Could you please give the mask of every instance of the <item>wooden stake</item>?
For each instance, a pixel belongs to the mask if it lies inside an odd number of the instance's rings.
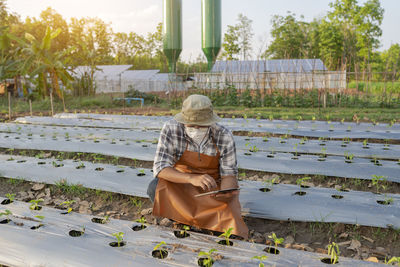
[[[32,107],[32,103],[31,99],[29,99],[30,113],[31,118],[33,116]]]
[[[54,116],[53,102],[52,89],[50,93],[50,97],[51,111],[51,115]]]
[[[9,111],[9,119],[11,122],[11,94],[12,93],[8,92],[8,97]]]

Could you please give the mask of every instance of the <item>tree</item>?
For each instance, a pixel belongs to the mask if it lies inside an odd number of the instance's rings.
[[[222,45],[223,49],[223,52],[221,53],[221,57],[226,59],[227,60],[237,60],[239,59],[235,56],[238,56],[240,51],[239,42],[239,37],[237,33],[238,32],[238,28],[239,27],[235,26],[227,25],[228,29],[226,33],[224,35],[224,41]]]
[[[277,59],[290,58],[294,59],[301,58],[308,54],[308,50],[310,49],[309,40],[307,35],[308,29],[309,24],[303,21],[297,20],[295,13],[288,12],[287,16],[283,17],[284,16],[274,15],[271,21],[272,23],[272,29],[271,33],[273,40],[265,52],[264,57]]]
[[[229,25],[227,27],[227,31],[224,35],[224,40],[222,44],[223,51],[221,54],[220,58],[224,58],[227,60],[238,60],[240,55],[242,60],[247,60],[252,49],[251,40],[253,36],[252,25],[252,21],[242,14],[239,14],[237,19],[238,23],[233,26]]]
[[[252,21],[242,14],[239,14],[238,17],[237,31],[238,33],[238,40],[242,58],[242,60],[247,60],[250,53],[252,51],[251,40],[254,34],[253,35],[252,26]]]

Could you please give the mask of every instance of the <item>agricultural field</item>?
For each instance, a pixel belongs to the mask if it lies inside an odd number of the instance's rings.
[[[373,266],[381,264],[398,264],[400,252],[400,124],[395,121],[381,122],[305,119],[299,117],[294,120],[246,115],[229,117],[225,115],[221,123],[234,133],[238,158],[242,213],[250,230],[249,240],[242,240],[232,236],[227,232],[221,237],[212,232],[176,224],[167,219],[159,219],[152,216],[151,203],[146,193],[147,186],[152,178],[152,164],[161,126],[171,118],[168,113],[156,116],[85,113],[60,113],[53,116],[24,116],[0,124],[0,249],[0,265],[17,266],[27,262],[36,265],[52,264],[122,266],[132,261],[140,265],[193,266],[255,266],[262,264],[269,266],[320,266],[333,263],[339,266]],[[41,257],[50,247],[55,251],[51,256]],[[91,257],[80,258],[82,251]]]

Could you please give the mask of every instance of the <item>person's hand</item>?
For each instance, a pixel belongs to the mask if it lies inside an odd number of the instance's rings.
[[[210,191],[217,188],[217,184],[214,178],[207,174],[201,174],[197,175],[194,175],[190,180],[190,182],[193,186],[200,187],[205,191]]]
[[[238,188],[238,185],[236,177],[232,176],[226,176],[228,177],[223,177],[221,180],[221,190],[234,188]],[[239,195],[239,191],[231,191],[233,192],[215,194],[214,197],[216,200],[224,202],[230,202],[233,198],[238,196]]]

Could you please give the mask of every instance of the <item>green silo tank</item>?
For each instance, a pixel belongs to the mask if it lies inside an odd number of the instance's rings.
[[[169,72],[173,73],[176,72],[176,63],[182,50],[182,0],[164,0],[163,17],[163,49],[164,53],[167,58],[169,67]]]
[[[221,0],[202,0],[202,24],[201,22],[202,30],[202,49],[207,59],[208,63],[208,70],[210,71],[215,62],[216,59],[221,48],[221,39],[222,35],[221,30]]]

